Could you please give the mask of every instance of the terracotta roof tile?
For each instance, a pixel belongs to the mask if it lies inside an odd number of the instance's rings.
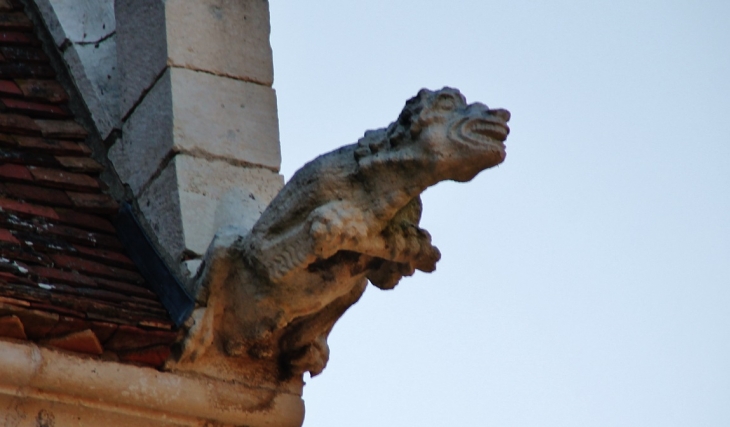
[[[160,366],[165,362],[170,355],[171,351],[169,345],[160,345],[144,349],[134,350],[120,353],[118,356],[121,361],[143,364],[145,365]]]
[[[51,78],[55,77],[55,72],[49,65],[30,62],[25,63],[15,62],[7,63],[9,62],[0,62],[0,79],[17,78]]]
[[[0,101],[7,111],[19,113],[26,113],[32,117],[65,119],[71,116],[69,111],[61,106],[29,101],[20,100],[12,98],[0,98]]]
[[[18,144],[16,140],[12,136],[5,134],[0,134],[0,147],[13,147],[11,148],[17,147]]]
[[[24,166],[17,165],[13,164],[2,164],[0,167],[0,178],[12,180],[23,181],[33,181],[33,177],[28,169]]]
[[[84,313],[79,311],[74,310],[65,308],[55,305],[37,302],[32,302],[30,307],[37,310],[46,311],[66,316],[73,316],[80,319],[84,318]],[[49,336],[53,335],[53,331],[58,327],[58,323],[47,335]]]
[[[16,46],[0,46],[0,52],[6,61],[14,61],[37,62],[46,63],[48,62],[48,58],[42,49],[34,47]],[[2,25],[1,17],[5,15],[0,15],[0,28]]]
[[[67,194],[71,199],[74,206],[83,212],[88,212],[112,214],[118,211],[119,207],[115,200],[106,194],[81,193],[68,191]]]
[[[10,315],[8,316],[0,317],[0,337],[4,337],[24,340],[27,339],[24,329],[22,321],[15,315]]]
[[[70,190],[81,191],[94,191],[100,189],[99,181],[85,174],[73,173],[58,169],[53,169],[31,166],[27,169],[29,169],[35,181],[42,185]]]
[[[18,307],[30,307],[30,303],[27,301],[23,300],[19,300],[7,297],[0,296],[0,304],[7,304]]]
[[[13,31],[0,30],[0,43],[7,45],[29,45],[38,46],[42,43],[32,34],[24,33]]]
[[[17,245],[0,242],[0,257],[21,261],[35,265],[52,266],[53,262],[47,256],[28,249],[21,245]],[[14,276],[16,281],[23,282],[26,278]]]
[[[20,243],[8,230],[0,229],[0,241],[16,244]]]
[[[0,0],[0,337],[37,340],[40,344],[76,352],[99,355],[102,359],[161,366],[170,353],[170,345],[179,339],[179,334],[166,311],[127,255],[110,221],[110,215],[117,213],[118,203],[105,192],[107,187],[98,178],[104,167],[91,158],[92,150],[83,142],[88,136],[87,130],[74,120],[67,104],[69,96],[59,83],[38,38],[32,32],[32,24],[15,0]]]
[[[22,10],[23,6],[19,1],[20,0],[0,0],[0,11]]]
[[[151,291],[143,287],[138,286],[113,280],[109,280],[101,278],[94,278],[95,282],[102,288],[114,291],[127,293],[148,299],[155,298],[155,294]]]
[[[31,308],[18,310],[15,315],[19,317],[23,324],[27,336],[31,339],[35,340],[44,338],[56,325],[59,319],[59,315],[55,313],[39,310],[35,310]]]
[[[56,215],[60,222],[73,225],[82,228],[113,234],[116,232],[113,226],[109,220],[100,216],[87,214],[65,209],[55,209]]]
[[[41,135],[41,128],[34,120],[27,116],[15,114],[8,114],[0,113],[0,132],[5,132],[23,135]]]
[[[3,93],[23,95],[29,99],[40,100],[44,100],[53,103],[60,103],[67,102],[69,98],[64,89],[56,82],[52,80],[33,80],[35,79],[23,80],[15,80],[15,84],[19,92],[15,92],[12,86],[8,86]],[[4,86],[0,85],[0,88]]]
[[[15,12],[9,13],[0,14],[0,29],[7,30],[12,30],[29,31],[33,29],[33,26],[30,20],[24,13],[20,12]]]
[[[136,268],[132,260],[120,252],[101,249],[91,248],[79,245],[74,245],[74,248],[81,254],[95,260],[106,262],[110,264],[130,269],[134,269]]]
[[[48,333],[48,337],[55,337],[67,335],[67,334],[91,328],[91,322],[76,314],[72,314],[70,315],[63,315],[59,316],[59,320],[55,327]]]
[[[58,160],[52,154],[44,153],[32,153],[11,148],[12,149],[6,149],[0,150],[0,164],[9,163],[13,163],[28,166],[53,167],[59,168],[61,166]]]
[[[34,121],[44,137],[62,139],[83,140],[87,137],[88,133],[83,127],[74,121],[68,120],[41,120],[39,119]]]
[[[37,216],[55,220],[59,220],[58,214],[51,208],[40,206],[30,204],[0,197],[0,210],[6,210],[20,214],[23,214],[31,216]]]
[[[84,329],[86,330],[71,333],[65,336],[52,338],[45,340],[43,343],[48,345],[54,347],[71,351],[97,355],[100,355],[104,352],[102,346],[94,332],[89,329]]]
[[[107,265],[73,256],[58,254],[54,254],[50,256],[56,264],[61,267],[67,269],[86,273],[95,276],[99,276],[107,278],[118,279],[128,282],[139,284],[144,283],[144,279],[139,274],[129,270],[113,267]]]
[[[96,334],[100,341],[100,342],[104,343],[115,333],[119,326],[118,324],[106,322],[96,321],[89,321],[91,330]]]
[[[57,155],[87,155],[91,154],[91,150],[83,144],[77,142],[61,140],[36,138],[35,137],[13,136],[19,148],[31,150],[39,150],[39,151]]]
[[[139,349],[162,344],[170,344],[176,341],[178,333],[171,331],[152,331],[132,326],[120,325],[117,331],[110,340],[106,343],[105,348],[114,351]]]
[[[71,207],[73,204],[65,192],[57,190],[22,184],[8,183],[4,185],[8,194],[18,199],[33,202],[40,202],[40,203],[52,206]],[[3,175],[0,171],[0,177]]]
[[[96,287],[98,286],[94,280],[77,272],[70,272],[57,269],[40,266],[29,266],[30,273],[37,278],[38,282],[50,282],[67,284],[72,286],[91,287]]]
[[[0,94],[15,95],[23,95],[24,93],[17,84],[10,80],[0,80]]]
[[[114,236],[88,231],[73,227],[49,223],[43,225],[38,230],[39,233],[48,233],[66,239],[69,243],[86,245],[92,247],[99,247],[122,250],[123,248],[118,239]]]
[[[85,157],[55,156],[56,160],[65,168],[71,171],[78,172],[98,174],[103,171],[103,166],[91,158]]]

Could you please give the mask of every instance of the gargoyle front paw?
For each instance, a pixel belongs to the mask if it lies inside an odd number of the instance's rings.
[[[416,258],[414,262],[414,267],[419,270],[430,273],[436,269],[436,263],[440,260],[441,256],[440,251],[434,246],[429,243],[427,246],[421,248],[421,250]]]
[[[431,244],[431,236],[426,230],[422,229],[411,223],[403,223],[401,226],[401,237],[400,252],[409,262],[414,268],[426,272],[431,272],[435,270],[436,263],[440,258],[440,253],[438,249]]]
[[[314,253],[320,258],[328,258],[341,249],[355,245],[367,237],[367,224],[360,212],[344,203],[337,203],[323,206],[314,211],[311,217],[310,236],[312,240]]]

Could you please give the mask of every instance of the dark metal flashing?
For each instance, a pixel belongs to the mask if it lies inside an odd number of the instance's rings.
[[[194,300],[186,291],[182,284],[172,273],[145,233],[135,216],[131,204],[123,203],[118,214],[113,220],[119,239],[126,249],[129,256],[134,262],[152,290],[157,294],[161,302],[168,311],[172,320],[178,327],[187,319],[194,307]]]

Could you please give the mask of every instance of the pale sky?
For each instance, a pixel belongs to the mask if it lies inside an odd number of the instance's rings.
[[[272,0],[272,36],[285,178],[317,155],[356,141],[365,130],[387,126],[420,88],[458,87],[469,100],[512,111],[507,161],[466,184],[443,183],[425,192],[423,224],[443,254],[436,272],[405,278],[393,292],[371,287],[336,326],[330,338],[331,358],[327,369],[305,386],[306,427],[439,426],[673,427],[730,426],[730,24],[730,1],[493,1],[319,0],[313,2]]]

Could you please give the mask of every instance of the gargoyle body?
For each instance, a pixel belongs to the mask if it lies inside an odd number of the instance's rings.
[[[313,375],[320,374],[330,355],[326,340],[335,322],[363,293],[368,280],[381,289],[392,289],[403,276],[412,275],[415,270],[432,272],[441,254],[432,244],[430,234],[418,226],[421,213],[420,195],[426,188],[444,180],[468,181],[483,170],[504,161],[509,114],[506,110],[491,110],[481,103],[468,104],[458,90],[445,88],[438,91],[423,90],[407,102],[397,121],[385,128],[367,132],[358,142],[318,157],[297,172],[268,207],[248,234],[232,241],[223,255],[209,255],[208,276],[208,307],[216,307],[213,315],[216,330],[210,333],[207,344],[231,356],[245,358],[252,363],[272,361],[280,378],[287,378],[308,371]]]

